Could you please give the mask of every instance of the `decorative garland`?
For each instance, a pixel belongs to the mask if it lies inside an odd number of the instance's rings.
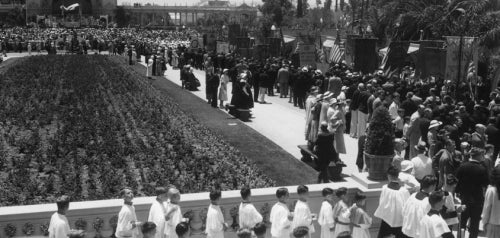
[[[194,211],[190,209],[191,210],[189,210],[183,214],[183,217],[188,219],[188,222],[191,223],[192,219],[193,221],[194,215]]]
[[[29,236],[33,235],[34,231],[34,225],[32,223],[28,222],[24,224],[22,228],[22,232],[27,236]]]
[[[40,229],[43,236],[48,236],[49,234],[49,230],[48,232],[49,227],[49,223],[47,222],[45,223],[40,225]]]
[[[266,224],[270,223],[269,222],[269,218],[270,208],[268,203],[266,203],[261,207],[260,212],[263,218],[263,222]]]
[[[104,220],[102,218],[98,217],[96,217],[93,222],[93,224],[92,224],[95,231],[96,231],[95,238],[99,238],[103,236],[101,234],[100,232],[103,227],[104,223]]]
[[[203,208],[200,212],[200,214],[199,215],[202,221],[202,230],[205,230],[206,226],[206,222],[208,210],[207,208]]]
[[[17,230],[16,226],[12,225],[14,224],[9,223],[5,226],[4,231],[8,238],[9,237],[14,237],[16,234]]]
[[[231,225],[231,228],[235,231],[237,231],[239,227],[238,220],[239,208],[238,204],[230,209],[230,216],[232,217],[233,221]]]
[[[76,229],[81,230],[85,230],[87,226],[88,222],[87,224],[87,221],[81,218],[79,218],[75,223],[75,225]]]

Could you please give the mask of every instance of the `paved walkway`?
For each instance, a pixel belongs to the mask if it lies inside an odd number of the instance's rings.
[[[288,102],[288,98],[279,98],[279,96],[268,97],[267,95],[265,100],[268,104],[262,104],[256,103],[252,111],[253,117],[246,124],[271,140],[298,159],[302,157],[297,146],[299,145],[306,144],[304,133],[305,129],[305,110],[299,108]],[[347,165],[342,174],[349,175],[358,171],[355,162],[358,149],[357,144],[357,140],[344,135],[347,153],[339,156]],[[191,93],[205,100],[205,72],[200,70],[195,69],[194,73],[201,83],[199,90]],[[165,78],[181,86],[180,75],[180,71],[169,66],[165,74]],[[231,82],[228,88],[228,96],[230,101],[232,96],[231,93]]]

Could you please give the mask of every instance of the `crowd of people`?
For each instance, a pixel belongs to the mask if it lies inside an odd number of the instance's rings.
[[[191,39],[199,39],[199,33],[188,29],[180,32],[156,30],[118,29],[36,29],[12,28],[0,32],[0,51],[4,54],[14,51],[39,51],[43,49],[53,53],[57,50],[73,50],[84,55],[89,50],[104,51],[128,56],[129,63],[133,64],[145,56],[148,76],[162,76],[169,65],[180,70],[182,86],[189,90],[197,90],[200,84],[192,69],[204,70],[206,75],[206,99],[211,106],[225,108],[226,103],[240,109],[252,109],[256,103],[266,104],[266,96],[277,96],[304,110],[306,117],[304,136],[310,150],[315,152],[318,157],[317,163],[319,170],[318,182],[329,182],[327,167],[332,166],[344,166],[339,154],[346,154],[344,136],[357,137],[359,153],[356,161],[359,171],[367,171],[363,153],[366,135],[373,112],[379,107],[387,107],[395,130],[395,156],[388,176],[391,183],[384,187],[381,198],[391,200],[389,210],[379,208],[375,214],[383,220],[379,238],[391,233],[399,237],[424,237],[419,228],[436,224],[434,210],[460,198],[463,205],[453,210],[461,213],[460,227],[467,227],[472,237],[477,237],[482,216],[488,238],[500,236],[500,213],[498,192],[500,139],[500,90],[490,91],[489,80],[477,79],[474,91],[467,82],[458,83],[434,77],[417,78],[413,68],[406,67],[398,74],[389,74],[381,70],[367,74],[356,72],[344,62],[335,64],[325,73],[313,67],[298,67],[285,57],[263,59],[243,58],[235,53],[218,53],[190,47]],[[457,224],[457,221],[440,212],[447,225]],[[420,215],[405,221],[406,209]],[[232,82],[231,99],[229,95],[228,82]],[[171,227],[171,236],[175,233],[175,227]],[[335,224],[343,225],[340,218]],[[443,196],[439,189],[446,191]],[[448,232],[445,225],[442,230]]]

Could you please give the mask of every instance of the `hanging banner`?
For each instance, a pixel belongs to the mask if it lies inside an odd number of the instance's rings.
[[[223,54],[229,53],[229,44],[228,42],[218,41],[217,42],[216,52],[219,53],[225,53]]]
[[[478,62],[478,38],[472,37],[462,37],[462,41],[460,36],[446,36],[447,51],[446,56],[446,62],[445,79],[457,82],[457,78],[461,81],[465,81],[468,73],[467,70],[471,62],[476,66]]]
[[[316,64],[316,48],[314,44],[299,44],[298,47],[298,51],[300,59],[300,65],[303,66],[308,66],[306,65],[315,66]]]

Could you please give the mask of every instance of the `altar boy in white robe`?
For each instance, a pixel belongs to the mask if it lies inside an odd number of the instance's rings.
[[[206,226],[206,230],[207,238],[224,238],[224,232],[227,228],[229,226],[225,223],[223,214],[219,205],[221,197],[221,190],[212,190],[209,195],[211,203],[209,206],[207,213]]]
[[[433,191],[429,196],[428,200],[431,207],[432,207],[430,211],[421,219],[420,223],[421,223],[420,227],[419,238],[454,238],[454,236],[450,230],[445,220],[441,217],[440,212],[445,203],[444,196],[444,191]]]
[[[287,188],[279,188],[276,192],[276,196],[278,201],[272,208],[270,213],[271,231],[271,236],[274,238],[289,238],[291,231],[291,222],[293,218],[291,214],[287,205],[287,202],[289,198],[289,192]]]
[[[347,204],[347,188],[343,187],[340,187],[336,192],[336,197],[338,198],[338,202],[335,205],[333,209],[333,215],[335,222],[335,228],[333,237],[335,238],[336,237],[343,232],[346,231],[350,232],[350,212],[349,207]]]
[[[352,228],[352,237],[361,238],[369,238],[371,237],[369,229],[372,223],[372,218],[368,215],[364,209],[366,201],[366,195],[359,192],[357,192],[354,198],[353,203],[354,203],[350,208]]]
[[[321,206],[320,211],[318,215],[318,222],[321,227],[321,233],[320,237],[323,238],[335,238],[333,235],[335,226],[333,214],[333,209],[332,205],[333,201],[333,193],[334,193],[333,189],[329,188],[324,188],[322,191],[322,195],[324,199]]]
[[[70,228],[68,220],[66,214],[69,209],[70,200],[68,196],[64,195],[59,197],[56,202],[58,210],[51,217],[49,226],[48,230],[49,234],[49,238],[67,238],[70,233]]]
[[[309,197],[308,187],[304,185],[299,185],[297,189],[297,193],[299,198],[295,206],[292,223],[292,229],[302,226],[308,227],[308,237],[316,231],[312,223],[315,218],[316,214],[312,214],[307,201]]]
[[[409,199],[410,195],[408,190],[400,184],[399,177],[399,169],[392,165],[387,172],[388,181],[390,182],[382,187],[379,203],[374,215],[382,220],[378,236],[379,238],[386,237],[390,235],[394,235],[397,237],[407,237],[402,233],[403,217],[402,211],[404,203]]]
[[[155,201],[152,204],[149,212],[148,221],[151,222],[155,223],[157,232],[155,233],[154,238],[161,238],[165,237],[163,232],[165,227],[166,217],[166,207],[168,199],[167,192],[169,191],[164,187],[157,187],[155,190],[157,196]]]
[[[166,218],[166,223],[164,231],[166,238],[178,238],[178,236],[176,232],[176,226],[180,223],[182,222],[182,216],[181,209],[179,205],[180,199],[180,193],[178,189],[174,188],[170,188],[169,190],[170,196],[170,201],[167,207],[167,212],[168,216]]]
[[[130,237],[134,238],[138,237],[139,233],[137,227],[138,224],[134,206],[133,205],[132,201],[134,197],[133,191],[129,188],[125,188],[121,190],[120,195],[124,200],[124,204],[121,209],[118,215],[117,227],[116,230],[115,235],[117,238],[121,238]]]
[[[245,187],[240,190],[240,194],[243,201],[241,203],[239,207],[239,224],[241,228],[245,228],[252,229],[257,223],[262,222],[263,218],[262,216],[257,210],[254,205],[250,202],[251,194],[251,190],[250,188],[245,186]]]
[[[421,188],[419,192],[412,194],[406,202],[403,207],[403,221],[402,232],[406,235],[410,237],[418,238],[420,230],[420,221],[425,214],[430,210],[430,205],[428,201],[428,197],[430,193],[436,189],[437,184],[437,180],[436,176],[432,175],[425,175],[421,181]]]

